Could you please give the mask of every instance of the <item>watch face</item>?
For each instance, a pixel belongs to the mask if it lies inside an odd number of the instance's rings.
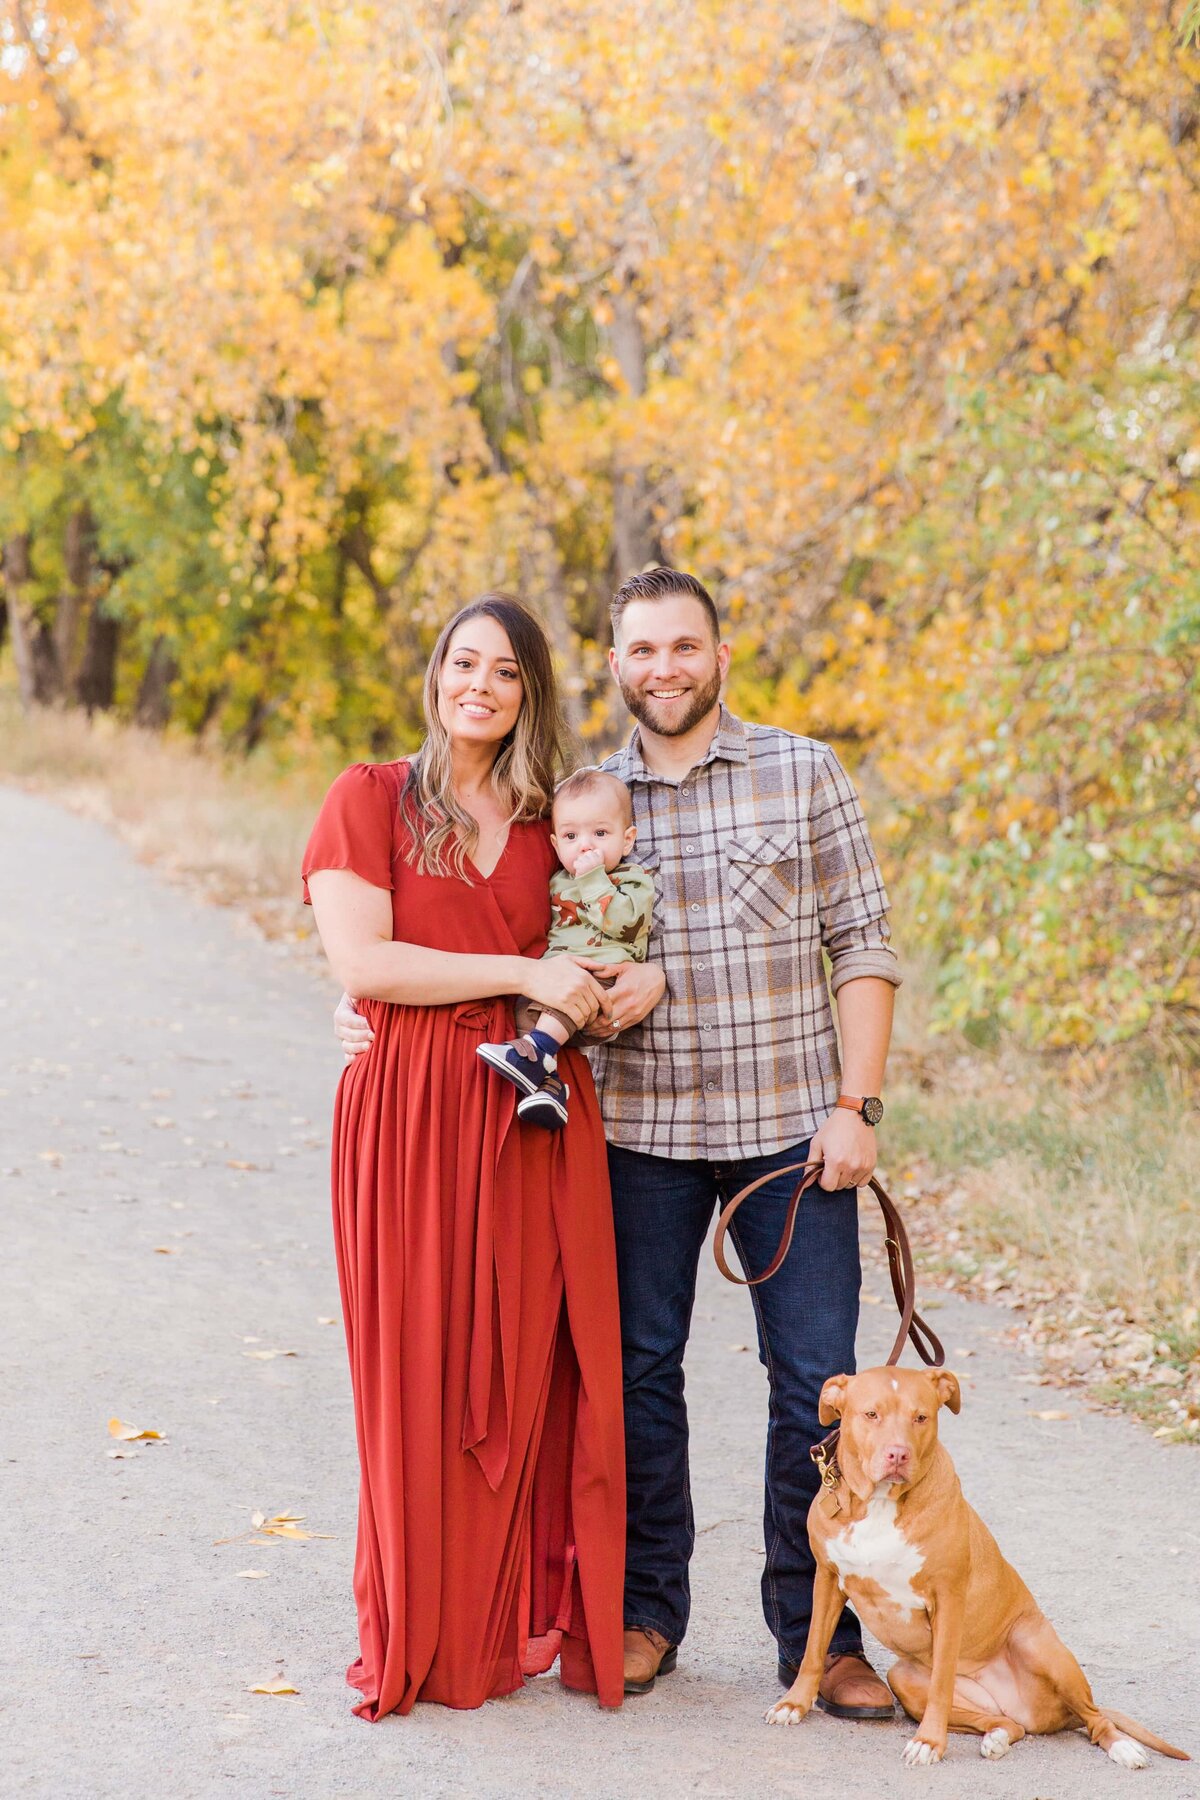
[[[862,1111],[862,1116],[869,1125],[876,1126],[881,1121],[884,1114],[884,1107],[882,1101],[876,1097],[866,1097],[863,1102]]]

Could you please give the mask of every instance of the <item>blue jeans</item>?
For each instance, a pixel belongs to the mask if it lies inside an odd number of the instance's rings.
[[[663,1158],[608,1145],[616,1235],[622,1335],[628,1502],[625,1625],[656,1630],[674,1645],[685,1637],[690,1607],[688,1568],[694,1542],[683,1371],[700,1255],[715,1206],[764,1173],[806,1159],[807,1141],[782,1152],[728,1162]],[[821,1386],[835,1372],[853,1372],[860,1285],[856,1192],[808,1192],[800,1204],[792,1248],[776,1276],[752,1290],[760,1358],[767,1369],[770,1389],[765,1478],[763,1608],[782,1660],[798,1664],[806,1646],[815,1570],[805,1520],[820,1479],[807,1451],[826,1433],[817,1416]],[[751,1274],[765,1268],[777,1248],[796,1175],[767,1183],[741,1206],[731,1229],[735,1249]],[[844,1609],[831,1649],[862,1652],[861,1630],[853,1612]]]

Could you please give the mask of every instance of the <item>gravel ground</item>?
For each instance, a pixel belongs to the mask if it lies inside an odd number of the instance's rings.
[[[86,1800],[127,1794],[364,1800],[385,1793],[424,1797],[824,1794],[838,1800],[934,1795],[1083,1800],[1133,1787],[1169,1800],[1200,1792],[1194,1768],[1156,1758],[1141,1775],[1118,1770],[1076,1734],[1021,1743],[1003,1763],[984,1763],[973,1739],[954,1737],[940,1769],[903,1770],[904,1725],[846,1725],[816,1714],[794,1731],[768,1730],[762,1708],[776,1696],[773,1650],[758,1607],[760,1478],[765,1399],[747,1299],[705,1265],[688,1374],[698,1528],[693,1625],[677,1673],[615,1715],[543,1678],[471,1715],[428,1706],[373,1728],[353,1718],[342,1674],[355,1649],[350,1584],[356,1476],[350,1403],[327,1213],[327,1125],[339,1062],[329,1034],[330,989],[231,916],[165,886],[100,828],[14,790],[0,788],[0,1085],[5,1369],[0,1380],[2,1637],[10,1673],[0,1693],[0,1793]],[[998,1341],[1007,1316],[943,1296],[933,1317],[966,1386],[963,1413],[944,1427],[967,1491],[1088,1671],[1098,1696],[1200,1754],[1200,1458],[1022,1382],[1020,1362]],[[303,1514],[309,1540],[250,1543],[254,1510]],[[880,1359],[892,1334],[890,1304],[865,1306],[860,1361]],[[110,1416],[165,1434],[114,1457]],[[250,1694],[254,1684],[284,1678],[299,1691],[289,1698]],[[1071,1408],[1067,1420],[1036,1419],[1049,1404]],[[886,1278],[873,1266],[867,1288],[883,1295]]]

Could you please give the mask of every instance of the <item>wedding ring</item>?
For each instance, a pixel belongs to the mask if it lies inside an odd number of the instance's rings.
[[[621,1029],[621,1020],[615,1015],[612,1016],[611,1023],[614,1033],[617,1032]]]

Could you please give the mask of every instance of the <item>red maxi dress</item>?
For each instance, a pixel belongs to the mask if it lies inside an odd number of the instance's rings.
[[[362,1652],[346,1677],[363,1695],[354,1711],[373,1721],[425,1699],[464,1709],[513,1691],[559,1656],[562,1681],[616,1707],[622,1700],[622,1597],[624,1550],[624,1458],[616,1265],[603,1133],[589,1069],[578,1051],[563,1052],[559,1066],[570,1087],[569,1124],[557,1135],[516,1120],[516,1091],[475,1055],[477,1044],[513,1035],[511,998],[442,1005],[360,1004],[376,1034],[371,1048],[343,1072],[334,1111],[332,1177],[334,1230],[360,1457],[360,1503],[354,1582]],[[407,859],[398,799],[406,764],[351,766],[330,788],[305,852],[304,878],[321,869],[348,869],[393,895],[393,938],[450,952],[539,956],[546,945],[553,854],[546,822],[515,824],[492,876],[424,876]]]

